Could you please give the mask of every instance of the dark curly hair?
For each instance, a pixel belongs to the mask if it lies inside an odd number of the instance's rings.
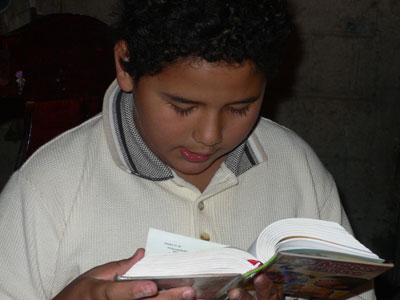
[[[124,68],[137,82],[142,75],[153,75],[158,73],[171,63],[187,58],[203,59],[209,62],[241,63],[248,60],[254,63],[257,69],[269,77],[276,73],[280,64],[283,48],[289,34],[290,30],[285,0],[121,0],[119,19],[114,28],[116,40],[126,40],[128,47],[128,54],[129,62],[121,61]]]

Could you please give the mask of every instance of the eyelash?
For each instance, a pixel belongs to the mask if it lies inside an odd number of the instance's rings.
[[[177,106],[171,103],[169,103],[173,110],[180,115],[185,116],[189,115],[195,108],[196,107],[182,108]],[[241,116],[245,116],[247,113],[249,109],[250,105],[245,106],[245,107],[238,109],[232,107],[228,107],[228,109],[231,113],[240,115]]]
[[[176,112],[180,115],[185,116],[189,115],[194,109],[194,107],[186,108],[182,108],[175,105],[171,103],[169,103],[170,105],[175,111]]]
[[[240,116],[245,116],[247,113],[249,109],[250,105],[246,105],[245,107],[238,109],[232,107],[228,107],[229,111],[235,114],[242,115]]]

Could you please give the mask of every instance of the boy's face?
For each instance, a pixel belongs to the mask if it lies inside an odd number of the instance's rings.
[[[160,159],[171,167],[182,177],[186,179],[191,176],[201,176],[206,173],[213,175],[225,158],[227,154],[244,140],[257,120],[265,90],[265,77],[255,70],[252,64],[248,63],[241,65],[213,64],[203,61],[193,61],[187,60],[170,65],[160,73],[153,76],[142,76],[138,84],[133,86],[133,95],[135,103],[135,115],[136,125],[144,140],[149,147]]]

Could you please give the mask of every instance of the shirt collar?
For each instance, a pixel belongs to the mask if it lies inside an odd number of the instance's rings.
[[[103,116],[105,132],[109,148],[112,156],[117,165],[126,171],[143,178],[155,181],[167,180],[173,178],[174,174],[169,166],[163,162],[151,151],[143,140],[135,125],[134,114],[134,103],[132,94],[123,92],[120,88],[115,80],[108,89],[105,95],[103,106]],[[228,154],[224,163],[237,177],[256,165],[266,160],[266,156],[258,141],[255,133],[252,133],[249,138]]]

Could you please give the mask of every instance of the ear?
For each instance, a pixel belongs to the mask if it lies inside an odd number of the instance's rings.
[[[134,85],[134,81],[132,77],[126,72],[121,64],[121,59],[124,61],[129,61],[127,42],[123,40],[120,40],[115,44],[114,49],[114,56],[116,72],[116,75],[118,83],[122,90],[126,92],[131,92],[133,89]]]

